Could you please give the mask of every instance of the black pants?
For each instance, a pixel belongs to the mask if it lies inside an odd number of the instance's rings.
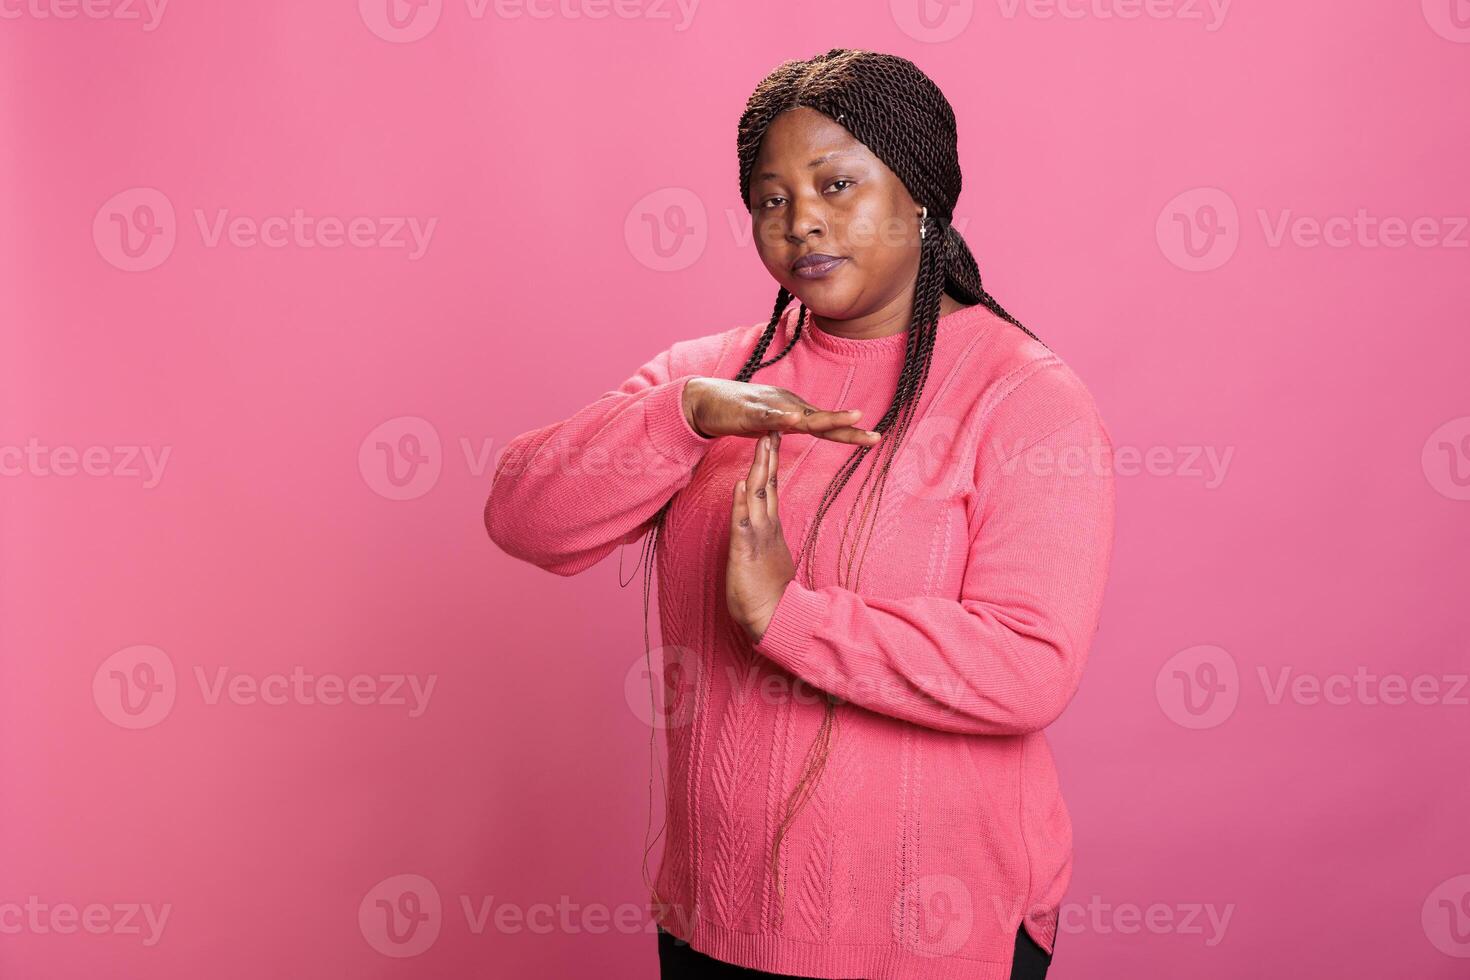
[[[698,951],[659,926],[658,931],[658,947],[660,966],[660,980],[684,980],[688,978],[715,978],[722,980],[733,978],[787,978],[793,975],[777,974],[728,964]],[[1017,934],[1011,980],[1043,980],[1052,957],[1032,939],[1022,925]]]

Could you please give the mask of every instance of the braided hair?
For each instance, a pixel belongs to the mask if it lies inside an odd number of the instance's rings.
[[[838,580],[845,588],[858,549],[845,550],[854,512],[863,511],[856,536],[880,503],[892,459],[901,444],[925,386],[936,339],[942,297],[946,292],[967,305],[980,304],[1040,342],[983,288],[977,263],[964,240],[951,222],[962,182],[958,158],[956,120],[951,106],[936,84],[907,58],[864,50],[834,48],[811,59],[785,61],[757,85],[740,119],[737,140],[740,194],[748,210],[754,211],[749,192],[752,171],[767,129],[781,113],[801,106],[816,110],[841,125],[891,169],[925,211],[912,317],[901,371],[892,403],[878,422],[869,427],[885,435],[877,446],[857,445],[825,490],[794,564],[800,570],[803,556],[814,549],[823,516],[874,447],[881,454],[859,485],[838,545]],[[771,854],[772,874],[784,899],[778,856],[785,833],[814,790],[829,754],[836,718],[836,696],[826,692],[823,718],[806,758],[803,774],[787,800]],[[801,338],[807,315],[806,305],[801,303],[790,342],[774,358],[763,359],[794,296],[782,285],[767,327],[734,380],[744,382],[787,355]],[[655,515],[642,558],[648,559],[644,584],[645,640],[647,644],[648,591],[654,554],[671,500]],[[807,562],[806,583],[815,588]],[[659,901],[655,885],[649,883],[655,902]],[[653,779],[650,775],[650,823]]]

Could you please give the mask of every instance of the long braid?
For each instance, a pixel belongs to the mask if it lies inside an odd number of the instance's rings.
[[[749,179],[767,128],[782,113],[800,105],[817,110],[844,126],[897,174],[914,200],[927,206],[912,313],[903,363],[892,403],[872,429],[882,433],[876,464],[866,470],[838,540],[838,583],[856,592],[871,530],[868,519],[879,510],[893,458],[903,444],[926,383],[934,351],[943,296],[947,293],[966,305],[980,304],[1035,339],[1040,340],[985,290],[973,253],[950,221],[963,182],[958,161],[956,124],[951,106],[933,81],[907,59],[870,51],[836,48],[808,60],[783,62],[756,87],[741,118],[737,134],[741,198],[750,210]],[[791,824],[814,792],[837,730],[836,696],[825,692],[824,714],[796,785],[787,799],[771,851],[771,870],[778,889],[777,915],[784,918],[784,887],[779,860],[781,844]],[[794,296],[784,287],[779,288],[771,320],[734,380],[749,381],[757,371],[784,358],[800,340],[807,312],[802,304],[788,346],[769,361],[763,359]],[[801,570],[804,556],[814,554],[823,517],[874,447],[859,444],[839,468],[823,494],[794,563]],[[671,500],[655,516],[644,555],[652,562]],[[644,857],[644,877],[656,903],[662,903],[647,873],[648,844]],[[647,615],[651,567],[645,574],[645,640]],[[806,585],[816,588],[810,561],[805,563]],[[855,513],[860,517],[851,548],[847,544]]]

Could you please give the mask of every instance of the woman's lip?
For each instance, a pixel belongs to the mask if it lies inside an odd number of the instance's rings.
[[[846,259],[841,257],[837,257],[828,262],[817,265],[810,265],[792,270],[795,275],[802,278],[813,279],[825,277]]]

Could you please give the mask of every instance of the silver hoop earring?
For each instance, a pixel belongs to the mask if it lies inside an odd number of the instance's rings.
[[[926,237],[927,206],[923,206],[923,212],[921,218],[920,232],[921,240]]]

